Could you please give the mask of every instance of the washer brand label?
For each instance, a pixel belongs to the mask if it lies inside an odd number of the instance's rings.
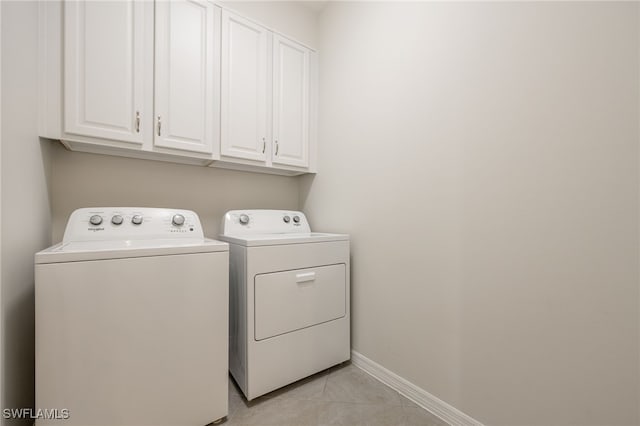
[[[95,228],[88,228],[88,231],[96,232],[99,231],[104,231],[105,228],[103,227],[99,227]]]

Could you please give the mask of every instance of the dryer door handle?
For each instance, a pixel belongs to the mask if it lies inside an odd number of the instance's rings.
[[[316,280],[315,279],[316,273],[314,272],[310,272],[308,273],[304,273],[296,274],[296,282],[299,283],[307,282]]]

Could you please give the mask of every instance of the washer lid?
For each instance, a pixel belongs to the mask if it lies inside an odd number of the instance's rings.
[[[227,252],[229,248],[228,243],[210,239],[184,239],[123,240],[103,241],[84,241],[60,243],[35,254],[35,263],[40,264],[83,261],[102,260],[171,255],[219,252]]]
[[[345,234],[338,234],[309,232],[311,233],[273,234],[267,234],[245,235],[240,236],[232,235],[220,235],[219,238],[230,243],[248,247],[257,246],[265,246],[289,244],[298,244],[323,242],[344,241],[349,241],[349,235]]]

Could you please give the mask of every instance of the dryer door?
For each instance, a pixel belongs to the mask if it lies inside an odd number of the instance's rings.
[[[254,284],[255,310],[255,340],[262,340],[344,317],[346,313],[346,268],[344,264],[336,264],[327,266],[256,275]]]

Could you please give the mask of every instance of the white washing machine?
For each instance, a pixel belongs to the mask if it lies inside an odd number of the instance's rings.
[[[230,243],[230,329],[229,333],[230,357],[230,371],[246,397],[250,400],[322,370],[350,359],[350,318],[349,235],[312,232],[304,214],[296,211],[256,210],[228,211],[222,223],[223,234],[219,238]]]
[[[36,354],[36,409],[58,410],[57,420],[38,418],[35,425],[174,426],[204,426],[227,415],[228,367],[228,243],[205,239],[197,213],[188,210],[140,208],[87,208],[77,210],[70,216],[62,243],[35,254]]]

